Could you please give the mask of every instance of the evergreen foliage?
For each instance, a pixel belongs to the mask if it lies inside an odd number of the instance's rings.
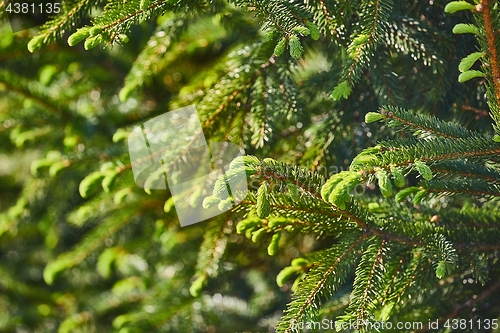
[[[448,332],[453,319],[466,320],[465,332],[499,332],[492,320],[500,321],[500,262],[500,80],[499,3],[491,0],[440,2],[407,1],[239,0],[149,0],[63,0],[63,10],[39,28],[12,34],[6,20],[6,1],[0,1],[0,140],[0,330],[7,332],[212,332],[261,331],[292,332],[327,318],[339,325],[358,322],[357,331],[375,331],[363,321],[422,323],[421,330],[433,330],[429,323],[439,318],[439,332]],[[125,138],[135,126],[173,109],[195,104],[208,141],[233,143],[245,149],[246,157],[235,159],[202,206],[217,206],[223,213],[207,221],[181,229],[169,190],[142,189],[135,184]],[[244,200],[231,210],[232,196],[223,179],[246,175],[250,190]],[[313,327],[313,331],[334,331],[334,327]]]

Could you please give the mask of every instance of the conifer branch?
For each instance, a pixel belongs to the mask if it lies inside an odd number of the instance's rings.
[[[406,254],[405,254],[400,257],[398,264],[396,268],[392,273],[392,277],[386,288],[382,297],[381,296],[380,304],[385,305],[385,302],[389,295],[389,293],[396,280],[396,278],[403,267],[403,264],[405,260],[406,256]]]
[[[434,193],[459,194],[463,194],[485,196],[491,196],[496,197],[500,196],[500,185],[490,183],[485,181],[481,181],[477,180],[473,182],[465,180],[453,180],[449,181],[445,180],[433,180],[429,181],[421,182],[421,186],[429,192]]]
[[[492,168],[474,164],[459,160],[453,160],[451,161],[447,161],[436,163],[430,166],[431,170],[436,173],[440,173],[444,175],[452,175],[461,176],[465,178],[473,178],[480,179],[496,183],[500,183],[500,172]]]
[[[38,82],[31,81],[18,75],[2,69],[0,69],[0,81],[7,89],[27,98],[32,100],[38,104],[43,108],[61,117],[66,120],[70,120],[70,112],[53,100]]]
[[[366,284],[361,302],[361,307],[358,311],[358,318],[360,319],[364,319],[366,308],[368,301],[370,289],[372,281],[373,278],[378,265],[381,264],[382,258],[382,253],[386,244],[386,240],[383,239],[380,244],[379,248],[376,255],[375,254],[375,259],[373,262],[372,267],[367,280]]]
[[[312,181],[306,182],[305,180],[307,173],[297,168],[288,171],[289,166],[283,163],[274,162],[271,164],[263,164],[255,175],[262,177],[270,182],[277,180],[284,182],[289,181],[307,193],[319,200],[324,201],[321,196],[319,189],[323,185],[324,179],[321,183]],[[340,209],[332,203],[326,202],[334,210],[340,213],[342,219],[349,220],[355,222],[359,228],[370,235],[374,235],[386,239],[407,244],[418,245],[424,244],[420,241],[390,233],[379,229],[373,221],[369,218],[369,214],[361,207],[351,200],[351,201],[346,209]],[[315,174],[310,172],[308,179],[315,179]],[[285,169],[285,172],[280,173],[277,168]],[[316,176],[317,181],[323,178]],[[278,168],[272,167],[277,163]],[[302,178],[298,176],[302,174]]]
[[[333,24],[333,20],[331,14],[326,6],[324,0],[319,0],[320,6],[325,16],[330,27],[330,31],[332,35],[336,35],[336,33],[335,29],[332,28]]]
[[[493,295],[500,289],[500,282],[497,282],[491,286],[487,289],[478,295],[475,295],[465,302],[461,304],[455,306],[452,312],[445,316],[439,318],[439,322],[446,322],[448,319],[457,318],[463,310],[472,308],[476,303],[480,302]],[[425,327],[417,332],[425,332],[429,330],[429,326]]]
[[[492,73],[493,86],[495,90],[494,95],[496,98],[496,103],[497,107],[500,107],[500,65],[498,56],[497,51],[497,46],[498,44],[494,37],[497,35],[493,26],[491,15],[490,0],[482,0],[481,2],[483,6],[482,17],[483,15],[487,44],[490,55],[489,59]]]
[[[500,250],[500,244],[481,244],[461,243],[457,243],[455,246],[458,248],[466,250],[470,249],[479,251],[483,252],[487,252],[496,251]]]
[[[385,119],[390,119],[398,122],[406,126],[413,128],[446,138],[453,139],[464,138],[481,135],[479,133],[471,131],[460,125],[453,123],[443,121],[434,117],[418,114],[413,114],[397,107],[387,106],[381,109],[381,113]]]
[[[330,209],[328,210],[322,210],[315,208],[306,208],[298,206],[292,205],[286,205],[274,203],[271,203],[270,206],[275,209],[286,211],[294,211],[309,214],[316,214],[323,215],[331,217],[340,217],[341,215],[334,211]],[[256,201],[244,200],[239,204],[253,206],[256,204]]]
[[[72,7],[67,13],[63,13],[52,20],[43,25],[40,30],[41,32],[40,36],[44,36],[44,42],[48,41],[52,38],[57,37],[57,33],[62,34],[64,28],[72,24],[70,23],[76,23],[80,19],[79,15],[84,11],[96,4],[97,0],[80,0],[75,5],[74,3]]]
[[[419,266],[419,262],[416,263],[414,267],[412,276],[411,277],[406,283],[403,288],[399,291],[396,297],[396,299],[401,299],[402,296],[406,291],[414,282],[420,274],[426,270],[431,264],[431,262],[430,261],[426,261],[424,265],[420,267]],[[417,255],[416,253],[415,256]]]
[[[326,153],[329,147],[333,141],[335,137],[335,135],[331,133],[329,133],[325,142],[317,154],[317,155],[313,163],[312,170],[313,172],[316,171],[319,166],[321,160],[322,160]]]
[[[119,25],[131,20],[135,18],[146,11],[147,10],[141,9],[139,9],[132,13],[131,13],[124,17],[122,17],[103,26],[102,25],[102,29],[107,30],[114,28]],[[153,4],[148,7],[148,9],[152,9],[155,8],[159,6],[164,3],[159,2]]]
[[[371,48],[377,44],[382,22],[380,22],[382,14],[381,11],[388,9],[380,3],[385,0],[376,0],[373,11],[369,11],[369,7],[373,4],[369,2],[364,9],[365,12],[362,18],[372,20],[371,25],[364,32],[363,41],[357,46],[355,42],[350,46],[356,50],[351,56],[351,64],[347,70],[342,75],[348,86],[352,87],[358,79],[362,68],[367,68],[370,59],[367,55]],[[392,4],[391,0],[386,2],[388,2],[387,6],[390,7]]]
[[[106,219],[103,223],[88,233],[85,237],[74,249],[59,256],[56,260],[51,262],[44,270],[44,278],[47,283],[52,284],[57,273],[63,270],[74,266],[80,263],[90,255],[90,253],[96,250],[104,244],[103,240],[115,234],[116,232],[127,224],[131,222],[133,215],[127,210],[122,210],[119,215],[111,216]]]
[[[448,139],[444,138],[439,140],[425,141],[418,141],[411,139],[407,140],[412,144],[404,145],[398,145],[394,146],[392,141],[389,145],[381,144],[386,150],[380,153],[383,161],[382,165],[388,165],[392,164],[399,167],[411,165],[417,159],[430,164],[440,161],[457,159],[466,157],[475,158],[486,158],[490,156],[494,156],[500,154],[500,144],[492,144],[491,140],[483,137],[471,137],[463,139]],[[366,171],[371,173],[375,171],[370,169]]]
[[[369,236],[367,234],[363,234],[358,238],[338,256],[335,260],[318,278],[303,299],[296,299],[292,301],[289,306],[289,310],[294,302],[300,302],[300,305],[293,312],[289,312],[290,316],[285,320],[280,322],[278,328],[278,332],[290,333],[294,333],[294,325],[299,322],[306,312],[314,303],[324,288],[328,280],[335,272],[337,268],[344,260],[347,256],[352,254],[355,248],[364,240]],[[318,265],[324,266],[325,262],[319,262]]]
[[[477,119],[480,117],[485,117],[489,115],[487,110],[475,108],[475,107],[468,105],[463,105],[462,104],[461,109],[467,111],[471,111],[477,115],[476,118]]]
[[[227,241],[227,234],[223,231],[226,228],[231,217],[231,210],[228,213],[224,214],[223,223],[218,219],[215,220],[209,225],[205,234],[203,243],[200,247],[197,264],[197,276],[205,276],[216,277],[218,272],[218,266],[226,247]]]

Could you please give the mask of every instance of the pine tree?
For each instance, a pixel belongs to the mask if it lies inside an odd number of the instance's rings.
[[[0,327],[1,331],[161,332],[308,331],[333,331],[336,327],[314,326],[324,321],[356,331],[377,331],[372,324],[391,324],[396,331],[498,332],[500,277],[498,254],[500,247],[500,77],[498,32],[500,28],[498,2],[487,0],[440,2],[353,1],[191,0],[72,1],[62,1],[63,10],[38,28],[12,34],[7,21],[1,26],[0,55],[0,197]],[[126,140],[133,127],[164,113],[194,103],[208,141],[233,143],[245,149],[246,156],[233,161],[227,175],[244,175],[250,184],[248,196],[236,207],[200,224],[180,228],[169,190],[142,189],[135,183]],[[216,186],[206,202],[224,208],[230,195]],[[0,18],[9,18],[8,1],[0,2]],[[395,329],[398,322],[414,326]]]

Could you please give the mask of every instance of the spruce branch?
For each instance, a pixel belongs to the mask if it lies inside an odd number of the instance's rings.
[[[344,64],[341,82],[333,89],[332,96],[335,101],[341,98],[346,98],[350,95],[352,88],[359,80],[363,72],[368,66],[371,60],[371,55],[380,43],[381,37],[383,32],[387,27],[387,22],[389,19],[389,14],[393,4],[392,0],[377,0],[375,3],[371,2],[364,3],[361,9],[362,13],[362,20],[364,24],[364,30],[356,36],[353,39],[347,50],[348,58],[347,60],[348,68]]]
[[[484,22],[486,37],[487,44],[490,55],[489,59],[490,61],[490,67],[492,72],[493,78],[492,76],[494,91],[495,89],[494,95],[496,98],[496,104],[498,109],[500,106],[500,65],[497,50],[497,46],[498,44],[495,38],[497,35],[493,26],[491,14],[491,5],[490,0],[482,0],[481,2],[483,6],[482,14]]]
[[[403,295],[421,274],[427,270],[427,269],[431,264],[432,263],[428,260],[423,260],[424,264],[422,266],[421,262],[416,258],[420,258],[420,252],[419,254],[418,252],[414,254],[414,258],[416,262],[411,271],[412,273],[410,277],[406,282],[403,287],[398,292],[396,297],[395,298],[399,300]]]
[[[389,298],[391,289],[394,288],[394,285],[399,273],[403,269],[403,265],[407,256],[406,254],[403,254],[398,261],[398,265],[397,265],[395,270],[391,272],[392,276],[392,277],[383,293],[382,298],[381,296],[380,303],[381,305],[385,305],[386,300]]]
[[[473,181],[465,179],[459,179],[457,180],[439,180],[425,181],[420,183],[421,187],[432,193],[451,194],[465,194],[479,196],[487,196],[496,197],[500,196],[500,185],[496,184],[493,184],[483,180],[475,180]]]
[[[500,173],[497,169],[478,164],[462,161],[464,160],[453,160],[449,161],[445,161],[436,163],[431,166],[430,167],[433,172],[442,174],[444,176],[460,176],[464,178],[472,178],[481,179],[489,182],[496,183],[500,183]]]
[[[411,165],[418,159],[425,163],[434,163],[439,161],[459,159],[468,157],[471,158],[486,158],[500,154],[500,145],[485,137],[468,137],[470,138],[450,139],[445,138],[426,141],[418,141],[413,139],[409,139],[398,142],[396,141],[379,143],[384,148],[380,155],[382,160],[380,166],[393,164],[398,167],[402,167]],[[374,168],[366,171],[371,173],[375,172]]]
[[[207,227],[207,231],[204,235],[203,243],[200,247],[196,268],[198,276],[204,275],[212,277],[216,277],[218,273],[218,266],[226,247],[228,235],[225,230],[231,217],[231,212],[229,212],[225,214],[224,213],[222,223],[219,218],[211,222]]]
[[[448,319],[457,318],[463,311],[471,308],[479,302],[484,301],[486,298],[494,296],[500,288],[500,282],[496,282],[487,289],[478,295],[475,295],[462,304],[459,304],[454,307],[452,312],[446,315],[439,318],[439,322],[446,322]],[[422,329],[417,332],[425,332],[430,330],[429,326],[427,326]]]
[[[373,295],[373,290],[371,290],[371,286],[377,270],[379,270],[381,264],[383,267],[383,253],[387,242],[384,240],[382,240],[375,256],[375,260],[373,260],[372,266],[367,279],[366,278],[366,283],[363,287],[364,290],[363,295],[358,306],[358,319],[364,319],[367,308],[370,305],[372,297],[377,295]],[[359,270],[360,274],[363,271]],[[356,280],[354,285],[357,285]],[[359,274],[356,275],[359,277]],[[362,267],[361,265],[358,267]]]
[[[333,36],[337,35],[335,30],[333,27],[333,21],[332,16],[327,7],[324,1],[325,0],[319,0],[320,6],[325,16],[330,27],[330,32],[332,35]]]
[[[380,109],[380,112],[385,119],[396,121],[397,125],[401,124],[417,130],[423,131],[434,135],[452,139],[465,138],[475,136],[479,136],[480,134],[476,132],[470,131],[466,128],[458,124],[451,122],[446,122],[435,117],[419,114],[413,114],[401,108],[390,106],[385,106]]]
[[[65,31],[64,30],[69,27],[78,23],[87,11],[99,2],[99,0],[80,0],[72,5],[71,9],[66,12],[62,12],[61,14],[57,16],[53,19],[41,26],[39,35],[33,38],[32,41],[36,40],[35,39],[43,41],[45,43],[55,39],[63,35]],[[41,47],[40,42],[34,47],[37,48]]]
[[[35,81],[32,81],[27,78],[24,78],[19,75],[3,69],[0,69],[0,82],[9,90],[34,101],[46,110],[51,112],[61,117],[66,120],[68,120],[72,117],[68,109],[53,99],[42,85]]]
[[[296,166],[290,166],[286,164],[272,160],[267,162],[265,160],[260,163],[253,162],[249,164],[252,168],[256,168],[257,172],[252,177],[262,177],[265,181],[272,182],[278,180],[285,184],[287,180],[292,183],[313,197],[325,202],[335,211],[340,213],[342,220],[353,221],[362,230],[370,235],[373,235],[396,242],[415,245],[423,245],[422,241],[416,240],[410,237],[400,235],[381,230],[377,224],[374,217],[366,210],[352,199],[348,199],[344,209],[341,209],[335,205],[323,199],[320,190],[324,183],[324,179],[315,173],[304,170]]]
[[[327,260],[318,254],[319,261],[315,263],[312,269],[307,273],[310,278],[306,278],[300,283],[298,292],[294,295],[291,303],[289,304],[284,316],[277,326],[277,332],[290,333],[295,332],[295,324],[300,323],[311,307],[313,307],[319,296],[328,285],[327,283],[329,279],[336,275],[336,286],[345,278],[345,272],[339,272],[335,274],[341,264],[348,265],[348,261],[353,260],[346,257],[353,257],[354,251],[369,236],[366,234],[361,234],[354,242],[350,243],[346,249],[341,252],[342,248],[337,245],[326,251],[324,255],[333,256],[333,263],[329,264]]]
[[[48,284],[53,284],[56,274],[66,269],[72,267],[80,263],[90,255],[94,251],[104,244],[103,240],[114,235],[119,230],[132,221],[131,208],[124,210],[123,209],[117,214],[107,218],[97,227],[88,233],[85,237],[72,251],[61,254],[57,259],[48,264],[43,273],[44,279]],[[132,209],[133,212],[136,209]]]

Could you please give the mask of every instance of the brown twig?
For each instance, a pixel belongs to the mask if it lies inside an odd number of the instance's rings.
[[[500,107],[500,69],[498,61],[498,56],[496,48],[495,33],[492,22],[490,10],[490,5],[489,0],[481,0],[484,7],[482,11],[486,33],[486,37],[488,48],[490,55],[490,61],[493,78],[493,83],[495,91],[496,102]]]

